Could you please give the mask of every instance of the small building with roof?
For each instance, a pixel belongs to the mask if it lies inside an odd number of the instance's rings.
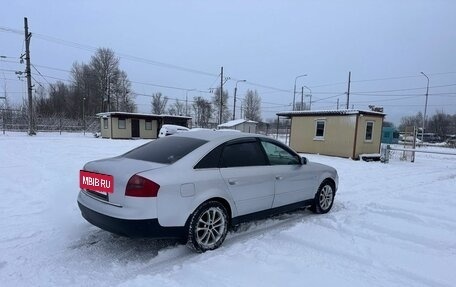
[[[237,130],[242,132],[251,133],[256,133],[256,130],[258,122],[244,119],[237,119],[235,120],[229,121],[225,123],[218,125],[218,129],[230,129]]]
[[[291,120],[291,128],[289,145],[298,152],[336,156],[357,159],[364,154],[376,154],[380,153],[380,149],[382,132],[382,127],[385,114],[380,112],[357,110],[310,110],[305,111],[290,111],[277,113],[278,118],[283,117]]]
[[[191,117],[182,116],[149,114],[121,112],[106,112],[97,114],[101,122],[101,137],[105,138],[122,139],[140,138],[145,139],[154,139],[158,138],[160,128],[165,124],[170,124],[188,127]]]
[[[382,135],[381,142],[387,144],[397,144],[399,141],[399,134],[398,130],[394,127],[383,127],[382,130]]]

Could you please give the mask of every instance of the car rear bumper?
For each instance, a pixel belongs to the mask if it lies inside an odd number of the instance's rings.
[[[102,214],[88,208],[79,202],[78,205],[82,215],[88,222],[100,228],[113,233],[124,236],[137,238],[138,237],[167,238],[184,238],[186,234],[186,227],[164,227],[159,224],[158,219],[143,219],[137,220],[116,218]]]

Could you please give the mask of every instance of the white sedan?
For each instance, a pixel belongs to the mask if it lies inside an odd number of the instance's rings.
[[[316,213],[327,213],[332,207],[338,184],[338,175],[334,168],[317,163],[309,162],[284,144],[265,136],[235,132],[223,132],[203,130],[177,134],[152,141],[117,157],[93,161],[86,164],[80,172],[80,184],[81,190],[78,197],[78,204],[83,217],[89,222],[103,229],[117,234],[134,237],[178,238],[186,241],[188,246],[198,252],[216,249],[222,244],[230,227],[245,221],[259,218],[308,206]]]

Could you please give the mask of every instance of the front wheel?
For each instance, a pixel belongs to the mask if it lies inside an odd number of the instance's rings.
[[[312,207],[312,211],[318,214],[323,214],[329,212],[332,207],[334,201],[335,191],[334,185],[330,182],[328,181],[324,181],[320,186],[315,196],[314,203]]]
[[[228,221],[227,212],[224,206],[218,202],[214,201],[208,201],[199,206],[192,215],[190,220],[187,245],[192,249],[200,253],[218,248],[223,242],[227,234],[228,228]]]

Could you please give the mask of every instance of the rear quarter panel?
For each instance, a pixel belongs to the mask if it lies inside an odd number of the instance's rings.
[[[229,204],[234,217],[237,213],[234,204],[228,192],[225,184],[220,174],[219,169],[207,169],[195,170],[192,168],[183,168],[177,165],[156,172],[152,171],[141,174],[149,178],[159,184],[160,188],[157,197],[157,217],[160,225],[168,227],[173,226],[184,226],[189,217],[200,204],[210,199],[218,197],[226,200]]]

